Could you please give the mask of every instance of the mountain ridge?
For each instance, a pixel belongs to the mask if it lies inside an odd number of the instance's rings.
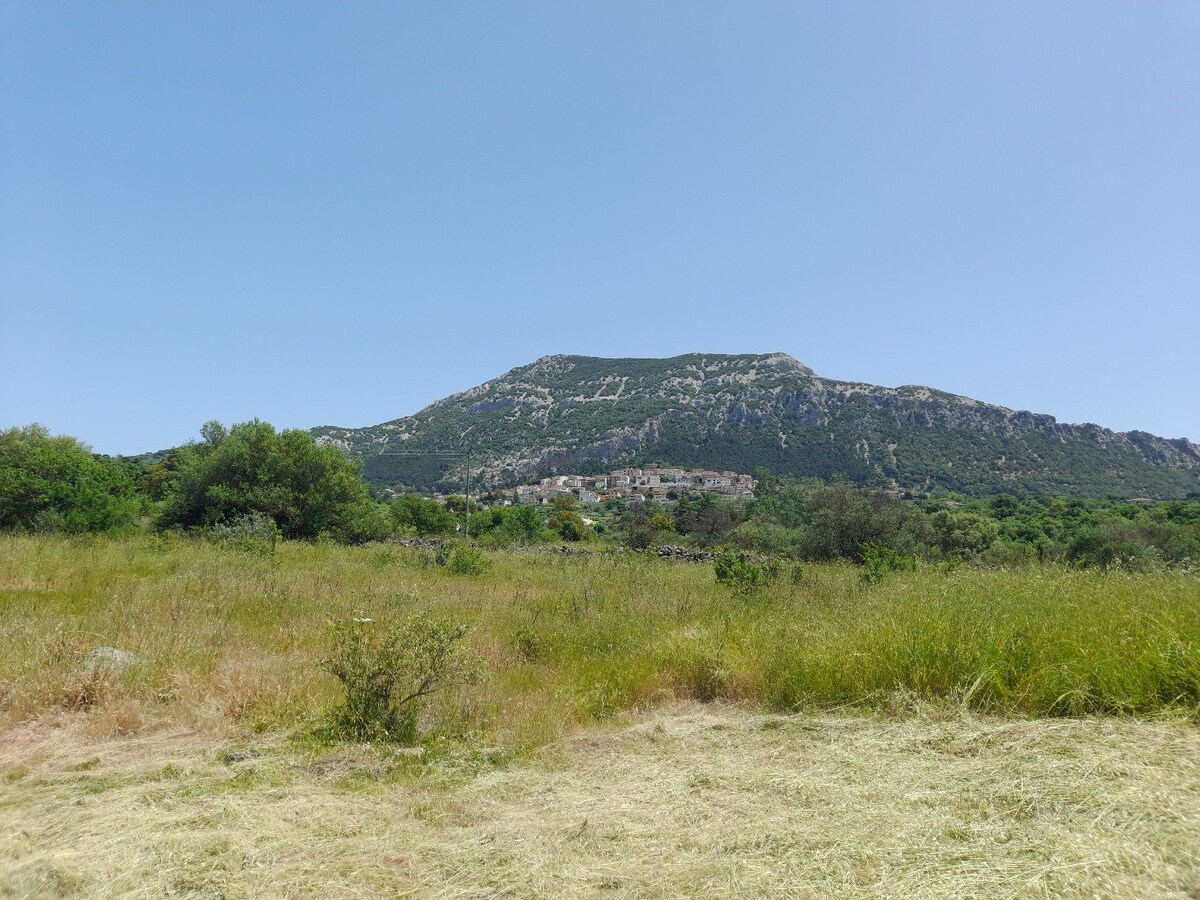
[[[570,467],[583,472],[651,461],[745,471],[764,466],[777,472],[924,490],[942,489],[987,493],[1177,496],[1200,490],[1200,447],[1184,438],[1166,439],[1142,431],[1116,432],[1093,423],[1065,424],[1048,414],[1012,409],[922,385],[889,387],[822,377],[787,353],[760,354],[691,353],[669,358],[608,358],[552,353],[466,390],[439,399],[413,414],[364,428],[320,426],[311,430],[321,442],[335,444],[364,461],[364,473],[374,484],[425,487],[461,480],[463,462],[419,455],[470,450],[473,477],[485,483],[511,483]]]

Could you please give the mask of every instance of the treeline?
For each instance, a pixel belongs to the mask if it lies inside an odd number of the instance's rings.
[[[227,540],[324,539],[353,543],[412,536],[466,534],[489,543],[504,544],[586,539],[592,532],[574,508],[574,498],[563,497],[550,512],[523,506],[485,509],[454,495],[443,504],[413,494],[394,499],[376,492],[362,479],[360,467],[335,446],[319,445],[308,431],[277,429],[258,420],[227,427],[213,421],[201,428],[202,439],[171,450],[151,461],[98,455],[73,437],[53,436],[38,424],[0,432],[0,529],[75,533],[104,531],[177,530],[198,532]]]
[[[688,494],[671,509],[650,504],[630,505],[621,514],[622,527],[631,546],[650,546],[681,538],[701,547],[725,546],[800,560],[846,559],[860,563],[881,555],[893,560],[973,562],[984,565],[1015,565],[1050,561],[1143,571],[1161,567],[1183,568],[1200,566],[1200,499],[1150,503],[1133,503],[1108,499],[1051,498],[1032,500],[1001,493],[985,499],[968,499],[952,495],[934,499],[898,500],[884,492],[840,483],[772,476],[762,471],[755,499],[748,503],[725,501],[710,494]]]
[[[971,499],[951,494],[935,499],[901,500],[875,489],[760,473],[755,499],[741,503],[706,493],[684,493],[673,505],[609,501],[584,515],[572,495],[557,496],[552,507],[502,505],[498,496],[489,508],[455,495],[440,503],[414,494],[395,498],[374,491],[362,478],[360,465],[334,446],[318,444],[309,432],[277,429],[256,420],[227,428],[213,421],[201,428],[201,438],[150,460],[98,456],[74,438],[53,436],[37,425],[0,432],[0,529],[61,532],[181,530],[238,540],[329,539],[352,544],[401,537],[461,535],[490,546],[588,540],[600,534],[638,548],[680,542],[802,560],[847,559],[861,564],[886,559],[899,566],[920,560],[1005,565],[1051,562],[1134,570],[1200,567],[1200,499],[1151,503],[1069,498],[1021,499],[1007,494]]]

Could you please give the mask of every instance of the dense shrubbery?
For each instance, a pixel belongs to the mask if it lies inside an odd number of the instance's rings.
[[[586,539],[589,535],[590,531],[583,518],[577,510],[577,502],[575,496],[564,494],[555,498],[553,503],[554,511],[547,520],[547,526],[564,540],[574,542]]]
[[[479,575],[484,573],[488,566],[488,560],[479,548],[464,544],[461,544],[452,548],[446,556],[445,563],[447,571],[457,575]]]
[[[850,484],[772,476],[762,471],[755,499],[747,503],[703,493],[689,493],[683,484],[673,504],[609,501],[587,514],[599,520],[593,526],[571,495],[557,496],[552,509],[526,505],[485,507],[456,495],[442,503],[415,495],[381,500],[373,498],[357,467],[336,447],[319,445],[308,432],[276,429],[256,420],[227,429],[212,421],[202,428],[203,441],[179,447],[149,462],[96,456],[72,437],[52,437],[39,425],[0,433],[0,528],[76,532],[136,528],[141,520],[162,529],[195,529],[246,548],[271,548],[274,535],[295,539],[329,538],[349,543],[409,536],[466,536],[491,547],[585,540],[614,533],[635,549],[682,541],[699,548],[727,547],[733,551],[807,560],[847,559],[869,567],[872,580],[882,576],[896,559],[1007,566],[1043,561],[1139,571],[1200,566],[1200,499],[1156,503],[1090,499],[1020,499],[1006,494],[972,500],[951,494],[932,499],[906,500]]]
[[[44,427],[32,425],[0,432],[0,528],[49,531],[83,532],[128,528],[137,522],[141,506],[133,480],[125,468],[115,461],[94,455],[86,446],[72,437],[52,436]]]
[[[1147,503],[1055,498],[1023,501],[1009,495],[970,500],[952,495],[926,500],[899,500],[884,492],[841,483],[827,484],[811,479],[774,478],[763,472],[755,499],[744,505],[710,495],[684,494],[674,507],[648,503],[630,504],[619,516],[628,545],[637,548],[686,539],[698,547],[726,545],[739,550],[805,560],[848,559],[869,567],[871,581],[896,568],[896,559],[908,566],[918,560],[974,563],[985,566],[1008,566],[1047,561],[1143,571],[1159,567],[1188,567],[1200,564],[1200,500]]]
[[[467,521],[467,530],[469,535],[482,538],[486,543],[499,545],[510,544],[534,544],[553,539],[553,533],[548,530],[545,523],[545,514],[538,508],[531,506],[500,507],[475,512]]]
[[[346,541],[358,541],[386,535],[388,528],[386,518],[370,499],[369,490],[348,458],[337,447],[317,445],[310,433],[293,430],[276,431],[270,424],[253,420],[227,429],[212,421],[203,428],[204,441],[174,449],[170,463],[174,473],[164,484],[162,507],[158,517],[159,527],[212,527],[253,513],[271,518],[285,538],[314,538],[325,533]]]
[[[779,564],[775,561],[758,561],[751,559],[749,555],[743,552],[725,552],[717,555],[714,560],[714,570],[717,582],[728,586],[738,592],[745,593],[764,586],[777,578],[779,573]]]
[[[260,513],[252,512],[239,517],[229,522],[216,525],[207,531],[209,539],[242,550],[267,554],[274,554],[281,533],[273,519]]]
[[[399,533],[410,533],[421,536],[453,534],[459,521],[453,513],[445,506],[433,500],[424,498],[416,494],[408,494],[393,500],[390,505],[390,513],[393,524]]]

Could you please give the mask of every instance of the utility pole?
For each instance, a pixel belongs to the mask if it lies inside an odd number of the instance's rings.
[[[466,470],[464,479],[465,491],[465,505],[466,513],[469,517],[470,511],[470,484],[471,480],[470,457],[470,447],[467,436],[474,426],[471,426],[462,433],[463,451],[465,455]]]

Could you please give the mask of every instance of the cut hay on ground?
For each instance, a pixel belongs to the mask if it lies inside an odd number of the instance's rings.
[[[583,896],[974,897],[1200,897],[1200,731],[1184,723],[1119,720],[1002,720],[920,713],[900,719],[838,715],[763,716],[734,706],[677,705],[619,727],[583,733],[509,767],[456,768],[447,760],[424,765],[363,747],[318,754],[243,733],[167,731],[99,741],[80,730],[79,716],[10,730],[0,740],[0,896],[164,897],[570,897]]]

